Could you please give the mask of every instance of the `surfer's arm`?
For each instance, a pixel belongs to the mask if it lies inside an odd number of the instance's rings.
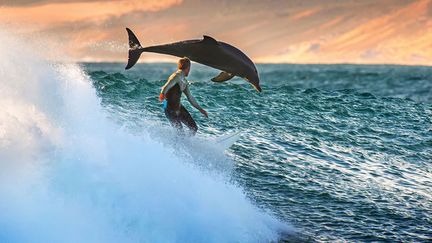
[[[192,95],[189,89],[189,85],[188,87],[187,85],[184,91],[185,96],[186,95],[188,100],[191,104],[194,107],[198,110],[206,117],[208,117],[207,112],[201,107],[199,105],[195,99]]]

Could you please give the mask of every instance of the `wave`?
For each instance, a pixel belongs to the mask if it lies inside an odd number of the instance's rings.
[[[0,204],[0,242],[225,242],[229,241],[244,242],[277,241],[281,231],[288,231],[289,227],[253,204],[246,196],[241,188],[229,182],[226,176],[206,172],[189,163],[190,158],[176,156],[175,149],[155,140],[147,133],[134,136],[107,119],[89,77],[76,64],[61,64],[49,61],[43,56],[31,51],[29,47],[9,33],[0,32],[0,51],[3,57],[0,63],[1,82],[0,97]]]

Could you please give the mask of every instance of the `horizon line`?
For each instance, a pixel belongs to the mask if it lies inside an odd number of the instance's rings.
[[[417,64],[395,63],[352,63],[348,62],[322,63],[304,63],[284,62],[256,62],[253,64],[262,65],[342,65],[347,65],[370,66],[392,66],[423,67],[432,67],[432,63],[431,65],[425,64]],[[78,61],[75,63],[86,64],[127,64],[127,62],[115,61]],[[146,62],[139,62],[134,65],[145,64],[174,64],[177,62],[173,61],[148,61]],[[199,64],[205,66],[205,65],[191,61],[194,63]]]

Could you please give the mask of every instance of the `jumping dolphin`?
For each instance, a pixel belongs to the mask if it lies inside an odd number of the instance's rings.
[[[211,37],[204,35],[202,40],[187,40],[168,44],[146,47],[142,47],[134,33],[128,28],[126,28],[129,38],[129,52],[128,63],[125,69],[129,69],[136,64],[142,52],[151,52],[172,55],[179,57],[187,57],[191,60],[223,71],[220,74],[212,79],[213,82],[224,82],[236,76],[243,78],[250,83],[257,91],[261,92],[262,90],[259,84],[259,78],[258,73],[254,64],[242,51],[224,42],[218,41]]]

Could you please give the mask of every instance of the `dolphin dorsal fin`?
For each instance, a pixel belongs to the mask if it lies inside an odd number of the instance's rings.
[[[205,35],[204,34],[202,42],[204,43],[217,45],[219,44],[217,40],[212,37]]]

